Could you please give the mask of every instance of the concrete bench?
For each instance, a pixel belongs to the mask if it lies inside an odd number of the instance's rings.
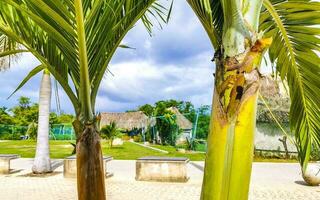
[[[145,157],[139,158],[136,162],[136,180],[141,181],[148,181],[169,182],[187,182],[189,178],[187,175],[187,163],[189,163],[189,159],[180,157],[155,157],[151,156],[149,157]]]
[[[10,172],[10,162],[11,160],[20,158],[20,155],[14,154],[0,154],[0,174],[9,174]]]
[[[64,177],[67,178],[76,178],[77,174],[76,156],[74,155],[69,157],[68,157],[64,159]],[[111,161],[114,158],[110,156],[105,156],[103,157],[104,161],[104,165],[105,173],[106,178],[113,176],[113,174],[107,171],[107,162]]]

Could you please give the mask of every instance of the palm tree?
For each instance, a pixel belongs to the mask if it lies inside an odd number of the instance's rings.
[[[101,133],[102,138],[104,138],[110,140],[110,147],[111,149],[113,145],[113,141],[118,134],[119,136],[120,131],[119,131],[115,122],[111,122],[110,124],[103,127],[102,127],[100,131]]]
[[[48,71],[44,71],[41,83],[39,94],[40,98],[39,99],[39,112],[38,123],[36,152],[34,162],[32,168],[33,173],[47,173],[52,171],[49,150],[49,120],[51,100],[51,85],[50,74]],[[9,38],[5,35],[1,34],[0,37],[0,67],[10,66],[11,61],[15,58],[19,57],[20,53],[29,52],[24,49],[16,42]],[[17,89],[14,93],[23,86],[24,83],[20,84]],[[41,66],[39,69],[43,69]]]
[[[299,160],[303,174],[309,174],[307,169],[312,144],[319,146],[320,136],[320,119],[319,115],[320,107],[319,67],[320,59],[317,53],[320,49],[319,33],[320,3],[307,0],[299,0],[293,1],[279,0],[187,0],[193,10],[198,17],[208,35],[215,52],[214,59],[216,64],[215,83],[212,117],[208,139],[208,148],[201,196],[201,200],[219,200],[234,199],[241,200],[248,199],[248,194],[254,147],[253,143],[255,128],[256,107],[260,81],[260,75],[259,70],[264,53],[269,49],[268,54],[278,75],[284,81],[288,82],[291,101],[290,121],[291,129],[295,134],[295,141],[299,154]]]
[[[38,117],[37,136],[37,141],[36,152],[32,169],[33,173],[47,173],[52,172],[51,162],[50,158],[49,139],[49,134],[50,128],[49,121],[51,102],[51,82],[50,73],[46,70],[44,70],[41,83],[39,94],[39,113]]]
[[[154,17],[166,23],[166,13],[170,14],[171,9],[167,10],[157,0],[1,0],[0,5],[0,32],[6,35],[20,44],[34,55],[41,63],[41,67],[46,68],[62,87],[71,101],[76,114],[76,119],[73,124],[77,137],[77,174],[78,198],[85,200],[101,200],[106,198],[102,154],[98,129],[99,119],[96,115],[95,110],[96,98],[99,87],[113,55],[124,37],[140,18],[150,32],[152,27],[151,17]],[[26,79],[40,71],[36,67]]]

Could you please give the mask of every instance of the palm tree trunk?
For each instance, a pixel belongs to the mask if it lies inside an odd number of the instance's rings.
[[[224,13],[224,20],[222,48],[217,50],[215,56],[216,65],[215,82],[215,88],[210,126],[210,130],[208,138],[208,148],[205,166],[203,183],[201,195],[201,200],[247,200],[249,188],[253,156],[257,98],[260,85],[260,75],[259,71],[261,60],[266,49],[271,43],[272,39],[262,39],[257,38],[257,27],[262,1],[258,0],[246,1],[246,5],[242,5],[239,0],[222,0],[222,5]],[[247,6],[246,13],[242,10],[244,6]]]
[[[50,157],[49,152],[49,120],[51,100],[51,83],[50,74],[46,71],[44,71],[41,83],[40,91],[39,104],[38,128],[37,135],[37,140],[36,153],[32,169],[33,173],[47,173],[52,172]]]
[[[77,174],[78,200],[105,200],[106,198],[105,183],[103,161],[103,157],[101,147],[100,138],[99,134],[95,125],[86,125],[84,130],[77,140]]]
[[[219,101],[217,92],[216,91],[213,103],[212,121],[211,119],[210,132],[208,138],[208,148],[205,166],[204,177],[201,196],[201,200],[243,200],[248,199],[248,194],[253,156],[254,147],[253,143],[255,128],[255,120],[257,92],[253,94],[240,106],[238,115],[234,121],[229,121],[224,118],[224,115]]]

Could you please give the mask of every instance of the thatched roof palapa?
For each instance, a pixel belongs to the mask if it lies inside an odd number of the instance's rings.
[[[108,125],[113,122],[115,122],[118,128],[126,130],[131,130],[135,128],[145,128],[145,130],[148,126],[152,126],[155,125],[155,120],[151,119],[142,112],[141,111],[137,111],[137,112],[114,113],[101,113],[101,119],[100,126],[102,127]]]
[[[192,124],[184,115],[180,113],[178,109],[174,107],[169,108],[167,109],[170,110],[172,112],[176,115],[176,119],[177,125],[178,125],[180,129],[192,129]]]

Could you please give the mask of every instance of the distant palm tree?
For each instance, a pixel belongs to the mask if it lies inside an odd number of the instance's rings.
[[[291,100],[290,120],[291,130],[295,132],[295,140],[299,155],[299,160],[305,180],[310,184],[314,184],[308,177],[313,176],[308,169],[308,165],[312,144],[319,147],[320,141],[320,76],[319,58],[320,42],[319,36],[320,32],[320,2],[305,0],[290,1],[286,0],[187,0],[199,19],[208,35],[215,52],[214,60],[216,64],[215,87],[212,116],[208,141],[208,148],[201,196],[201,200],[243,200],[248,199],[248,195],[254,148],[254,140],[257,100],[260,82],[260,67],[264,54],[268,50],[270,60],[275,68],[277,75],[284,81],[288,82]]]
[[[52,171],[50,158],[49,147],[49,121],[51,101],[51,86],[50,73],[41,66],[36,68],[38,71],[44,70],[39,93],[39,111],[37,131],[37,139],[36,152],[34,162],[31,170],[35,173],[47,173]],[[3,34],[0,34],[0,69],[3,68],[8,69],[12,60],[16,57],[18,57],[20,53],[28,52],[29,51],[22,48],[22,46],[10,38]],[[14,92],[14,93],[24,85],[27,80],[23,81]],[[26,99],[20,98],[21,104],[23,104]],[[28,75],[30,79],[32,74],[32,73]]]
[[[52,172],[51,162],[50,157],[49,136],[50,128],[49,120],[50,116],[51,98],[51,82],[50,73],[46,70],[44,70],[40,87],[39,98],[39,113],[38,118],[37,137],[37,141],[36,152],[32,169],[33,173],[47,173]]]
[[[111,122],[110,124],[105,126],[101,128],[100,133],[101,131],[102,138],[104,138],[110,140],[110,148],[112,148],[113,141],[118,134],[119,134],[119,131],[115,122]]]
[[[167,15],[172,9],[168,10],[156,0],[27,0],[0,0],[0,32],[15,40],[32,53],[59,83],[71,101],[76,114],[76,119],[73,124],[77,137],[77,172],[78,198],[82,200],[102,200],[106,199],[102,154],[98,127],[99,119],[96,115],[95,108],[98,90],[111,59],[127,33],[141,19],[146,28],[151,32],[152,25],[150,17],[154,17],[163,22],[167,22]],[[38,68],[34,69],[29,77],[39,72]]]

